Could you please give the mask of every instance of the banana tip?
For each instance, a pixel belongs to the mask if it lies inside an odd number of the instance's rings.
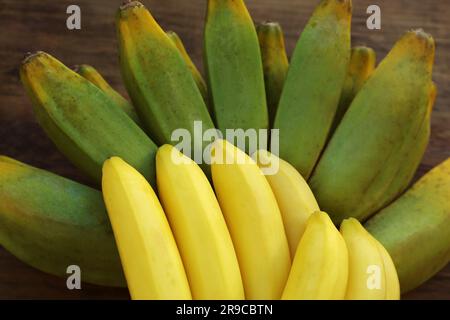
[[[36,57],[45,54],[43,51],[39,51],[35,52],[27,52],[24,57],[22,61],[22,64],[26,64],[35,58]]]
[[[79,72],[82,67],[81,65],[74,65],[72,68],[73,71],[77,73]]]
[[[266,20],[262,22],[259,24],[263,26],[274,27],[278,27],[281,25],[278,22],[269,20]]]
[[[434,45],[434,40],[432,36],[421,28],[413,30],[409,31],[416,36],[419,39],[426,42],[427,44],[435,46]]]
[[[125,0],[120,7],[119,6],[120,11],[129,9],[130,8],[139,7],[143,7],[143,4],[141,2],[137,1]]]
[[[346,15],[351,14],[352,10],[352,0],[323,0],[321,4],[321,6],[325,7],[330,5],[337,9],[339,8],[340,9],[339,12],[346,12]]]

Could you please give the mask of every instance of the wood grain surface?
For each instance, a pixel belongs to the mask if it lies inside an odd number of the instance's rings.
[[[126,95],[119,72],[114,22],[115,13],[121,1],[107,0],[61,0],[57,1],[43,0],[0,0],[0,153],[87,184],[89,180],[77,170],[59,153],[34,120],[30,103],[18,79],[18,67],[25,53],[40,50],[47,51],[69,65],[88,63],[96,67],[116,89]],[[415,28],[422,28],[433,35],[437,44],[434,78],[439,92],[432,118],[432,132],[431,141],[417,175],[421,175],[432,167],[450,156],[450,24],[448,20],[450,13],[450,1],[434,0],[354,0],[353,37],[353,45],[365,44],[372,47],[377,51],[379,61],[405,31]],[[106,288],[83,284],[81,290],[66,290],[65,280],[42,273],[24,264],[0,247],[0,299],[59,298],[72,298],[125,299],[129,298],[127,290]],[[202,68],[202,37],[206,0],[145,0],[144,2],[164,29],[173,30],[180,35],[195,62]],[[285,30],[287,49],[291,52],[301,31],[318,0],[247,0],[247,5],[256,22],[267,20],[279,21]],[[410,299],[450,299],[450,265],[419,288],[403,297]],[[66,30],[66,7],[71,4],[80,5],[82,12],[82,29],[74,31]],[[366,8],[371,4],[380,5],[382,12],[382,30],[368,30],[366,26]]]

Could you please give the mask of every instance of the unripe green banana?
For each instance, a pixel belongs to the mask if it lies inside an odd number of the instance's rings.
[[[146,135],[120,108],[113,100],[96,86],[67,67],[53,57],[43,52],[39,52],[26,58],[23,62],[20,69],[21,80],[27,92],[33,103],[37,120],[59,149],[76,165],[100,184],[101,179],[103,162],[110,157],[116,155],[123,157],[145,176],[151,183],[155,183],[155,158],[157,147]]]
[[[283,31],[279,23],[275,22],[265,22],[258,25],[256,28],[259,40],[263,67],[266,93],[266,97],[269,115],[270,125],[272,125],[274,120],[280,97],[288,69],[289,63],[285,47]]]
[[[433,82],[430,89],[429,103],[426,115],[417,134],[411,136],[408,140],[405,148],[403,146],[405,162],[400,167],[395,175],[395,177],[384,194],[384,203],[378,204],[379,208],[383,208],[392,201],[408,187],[412,180],[422,160],[430,138],[430,122],[431,112],[436,98],[437,90],[436,86]]]
[[[280,157],[287,161],[297,169],[305,179],[308,179],[326,142],[338,104],[348,67],[350,55],[350,42],[351,0],[323,0],[316,9],[302,33],[291,58],[290,64],[274,123],[274,128],[279,130],[279,143]]]
[[[330,133],[332,134],[340,122],[345,113],[356,95],[360,90],[365,82],[374,71],[376,62],[376,54],[373,49],[363,46],[352,47],[349,66],[338,106]]]
[[[449,202],[450,188],[450,157],[421,178],[417,183],[402,196],[371,219],[365,225],[366,229],[383,244],[390,254],[397,269],[400,282],[400,286],[403,293],[414,289],[430,278],[450,262],[450,206]]]
[[[177,48],[181,54],[189,69],[197,85],[210,112],[211,112],[209,104],[207,103],[208,99],[208,94],[206,82],[200,72],[196,66],[193,62],[186,50],[184,45],[181,39],[175,32],[171,31],[166,31],[167,34]]]
[[[178,143],[172,140],[172,134],[177,129],[184,129],[189,131],[192,137],[194,136],[194,121],[201,121],[203,130],[215,128],[200,92],[188,67],[179,51],[167,35],[161,28],[146,8],[140,2],[134,1],[124,4],[118,11],[116,23],[118,33],[121,70],[129,94],[149,134],[158,145]],[[201,146],[192,144],[197,152]]]
[[[205,61],[210,95],[213,106],[217,126],[225,134],[225,129],[267,129],[269,124],[265,93],[263,69],[258,39],[254,24],[243,0],[208,0],[206,24],[204,34]]]
[[[421,128],[429,108],[432,88],[431,76],[434,57],[434,40],[427,34],[419,30],[409,32],[401,38],[375,71],[355,98],[330,141],[321,158],[310,181],[310,185],[322,209],[327,211],[336,223],[350,216],[363,220],[379,209],[392,195],[386,193],[402,167],[410,167],[410,161],[417,161],[407,156],[419,149],[414,140]]]
[[[131,103],[126,100],[126,99],[110,86],[107,82],[102,76],[93,66],[85,64],[75,66],[74,71],[81,75],[99,88],[120,106],[130,118],[134,121],[139,125],[139,118],[134,108]]]
[[[114,238],[103,201],[101,192],[43,170],[37,169],[6,157],[0,156],[0,245],[24,262],[42,271],[62,277],[67,277],[67,268],[71,265],[78,265],[81,270],[81,281],[102,285],[115,286],[124,286],[125,282]]]

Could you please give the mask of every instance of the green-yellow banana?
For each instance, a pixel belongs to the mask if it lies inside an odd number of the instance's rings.
[[[265,93],[263,69],[258,39],[254,24],[243,0],[208,0],[206,21],[204,35],[205,61],[210,101],[213,105],[216,123],[219,129],[225,134],[226,129],[241,129],[245,130],[252,129],[268,129],[269,124]],[[257,150],[246,150],[252,153]]]
[[[109,85],[109,84],[95,68],[91,66],[86,64],[84,64],[75,66],[74,70],[79,74],[88,80],[99,88],[120,106],[127,114],[131,118],[139,125],[139,119],[137,114],[132,104],[128,101],[120,94]]]
[[[394,178],[384,194],[384,201],[377,206],[381,209],[391,202],[409,186],[422,160],[430,138],[431,113],[436,98],[437,90],[436,85],[433,83],[430,88],[430,92],[428,109],[424,119],[418,132],[408,139],[409,143],[414,146],[413,148],[409,147],[403,148],[405,153],[404,156],[407,160],[400,167],[396,173]]]
[[[287,161],[297,169],[305,179],[308,179],[315,165],[324,146],[336,112],[348,67],[350,56],[350,44],[351,0],[323,0],[316,9],[302,33],[290,60],[290,65],[284,85],[274,123],[274,128],[279,130],[279,151],[280,157]]]
[[[155,164],[154,159],[157,147],[139,127],[120,108],[109,96],[92,83],[64,65],[52,56],[43,52],[38,52],[24,59],[20,69],[21,80],[27,92],[33,103],[36,116],[39,123],[60,150],[77,166],[99,183],[101,179],[101,169],[104,161],[113,155],[121,156],[140,171],[150,182],[155,183]]]
[[[81,281],[108,286],[124,286],[125,282],[119,258],[112,231],[100,192],[91,188],[48,172],[24,164],[4,156],[0,156],[0,245],[24,262],[42,271],[62,277],[67,277],[67,268],[72,265],[77,265],[81,270]]]
[[[376,60],[376,54],[373,49],[363,46],[357,46],[352,48],[349,66],[337,110],[333,122],[332,128],[329,133],[332,134],[338,125],[356,95],[373,72],[375,68]]]
[[[339,223],[342,219],[351,216],[364,220],[380,208],[392,194],[386,194],[390,187],[398,177],[399,168],[411,166],[408,162],[417,160],[409,156],[412,150],[422,148],[416,144],[414,139],[420,130],[427,114],[432,96],[432,86],[431,77],[434,58],[434,40],[427,34],[419,30],[409,32],[400,39],[368,80],[355,98],[331,139],[320,160],[310,181],[310,185],[322,210],[328,211],[335,223]]]
[[[161,28],[147,9],[140,2],[134,1],[125,4],[119,8],[116,22],[119,44],[120,64],[125,85],[143,123],[150,135],[158,145],[166,144],[175,144],[179,142],[173,140],[179,138],[176,133],[187,130],[194,138],[194,121],[200,121],[203,130],[215,128],[201,94],[183,57],[172,41]],[[194,151],[203,151],[202,144],[191,143]]]
[[[289,64],[286,52],[283,32],[279,23],[275,22],[263,22],[265,23],[258,24],[256,28],[260,46],[264,75],[266,93],[266,97],[269,115],[270,125],[272,125],[274,120],[280,97],[288,69]]]
[[[180,37],[173,31],[166,31],[167,34],[177,48],[181,54],[189,69],[197,85],[210,112],[212,111],[210,108],[210,104],[207,103],[208,99],[208,94],[206,82],[198,69],[192,60],[187,52],[185,47]]]
[[[449,230],[450,220],[450,205],[449,201],[450,189],[450,158],[449,158],[426,174],[410,189],[402,196],[386,208],[382,210],[365,224],[366,229],[386,248],[393,260],[398,272],[401,290],[404,293],[417,287],[430,278],[450,262],[450,234]]]

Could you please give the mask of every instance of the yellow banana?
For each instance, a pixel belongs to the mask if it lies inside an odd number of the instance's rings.
[[[102,183],[104,199],[112,226],[122,264],[130,293],[133,299],[191,299],[191,295],[183,264],[170,228],[162,208],[152,188],[141,174],[119,157],[113,157],[104,162]]]
[[[115,101],[117,105],[121,107],[124,112],[134,121],[138,124],[140,124],[139,118],[132,104],[127,100],[120,94],[109,85],[109,84],[95,68],[91,66],[86,64],[74,66],[74,71],[76,72],[96,86],[109,96],[111,100]]]
[[[351,218],[343,221],[340,228],[343,237],[346,243],[348,249],[349,265],[348,285],[346,295],[346,299],[351,300],[381,300],[385,299],[386,293],[386,271],[384,265],[384,260],[376,240],[366,231],[356,219]]]
[[[163,145],[158,151],[156,156],[157,182],[160,199],[169,220],[183,260],[194,299],[244,299],[244,291],[238,263],[233,244],[218,202],[207,178],[198,165],[192,160],[181,153],[174,147],[170,145]]]
[[[400,300],[400,285],[398,275],[393,261],[387,250],[383,246],[380,242],[376,241],[378,248],[383,259],[383,262],[386,274],[385,273],[386,279],[386,293],[385,300]]]
[[[344,299],[346,289],[348,273],[348,257],[345,242],[327,214],[323,212],[315,212],[309,218],[307,224],[306,229],[297,249],[290,274],[283,293],[282,299],[289,300],[305,299],[308,300],[315,300]]]
[[[222,139],[213,143],[211,169],[213,182],[218,199],[223,212],[233,241],[240,267],[244,285],[245,294],[247,299],[276,299],[280,298],[291,264],[288,245],[280,212],[269,184],[255,162],[242,151]]]
[[[261,168],[270,167],[277,171],[274,175],[265,175],[269,183],[275,196],[282,215],[284,226],[292,257],[294,256],[299,242],[304,232],[308,218],[314,212],[320,210],[315,198],[307,183],[296,169],[287,162],[264,150],[259,150],[253,157]]]

